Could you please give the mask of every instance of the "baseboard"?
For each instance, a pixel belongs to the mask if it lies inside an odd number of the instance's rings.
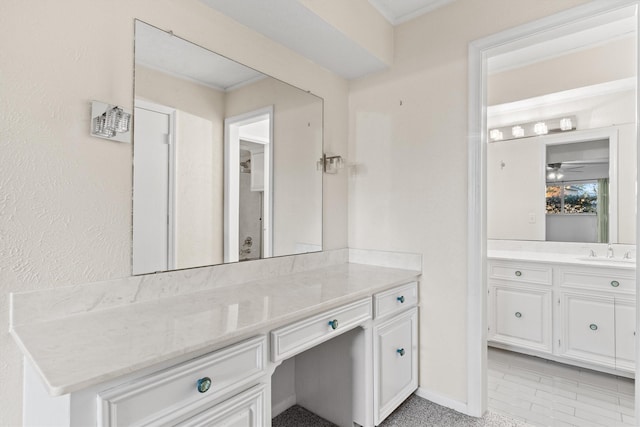
[[[468,412],[468,408],[467,404],[433,392],[421,387],[419,387],[415,392],[416,395],[420,397],[442,406],[452,409],[463,414],[470,415]]]
[[[273,418],[293,406],[297,403],[296,394],[288,397],[280,402],[276,403],[272,405],[271,417]]]

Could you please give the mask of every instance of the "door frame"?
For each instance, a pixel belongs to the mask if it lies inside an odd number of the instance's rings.
[[[262,258],[273,257],[273,153],[274,131],[274,107],[271,105],[242,114],[225,118],[224,123],[224,253],[223,257],[224,263],[239,261],[239,154],[240,146],[239,127],[267,119],[269,120],[269,140],[264,149],[264,170],[265,178],[263,196],[262,242],[263,247]]]
[[[468,59],[468,189],[467,304],[467,414],[480,417],[487,410],[487,311],[486,307],[487,291],[486,266],[487,262],[486,227],[486,152],[487,138],[486,134],[487,116],[487,61],[489,57],[531,44],[532,40],[538,42],[593,26],[594,20],[602,19],[604,14],[635,6],[637,24],[639,0],[610,0],[592,2],[471,42],[469,46]],[[636,253],[640,239],[640,215],[636,215]],[[640,409],[640,384],[637,380],[635,396],[636,410]],[[636,291],[636,305],[640,306],[640,292]],[[640,330],[639,317],[636,313],[636,330]],[[639,359],[637,350],[636,355],[636,372],[638,372]],[[636,107],[636,130],[640,123]],[[637,284],[640,283],[640,274],[636,267]],[[640,333],[635,340],[637,349],[640,341]],[[637,213],[640,206],[640,198],[637,198]],[[638,72],[636,72],[636,84],[638,84]],[[637,164],[640,164],[640,149]]]

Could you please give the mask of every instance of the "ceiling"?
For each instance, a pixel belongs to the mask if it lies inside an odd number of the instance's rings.
[[[367,0],[394,26],[405,22],[453,2],[454,0]]]
[[[389,65],[308,8],[300,0],[234,0],[200,0],[206,5],[219,11],[246,26],[283,45],[321,66],[330,70],[347,79],[357,78],[367,74],[386,69]],[[368,0],[393,26],[450,3],[455,0]]]
[[[217,89],[224,91],[230,90],[265,77],[263,74],[245,66],[150,25],[137,20],[135,31],[135,63],[140,65]]]

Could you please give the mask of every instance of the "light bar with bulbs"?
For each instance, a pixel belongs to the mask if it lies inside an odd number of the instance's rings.
[[[493,142],[539,136],[548,134],[572,131],[577,129],[577,116],[564,116],[559,118],[540,120],[524,123],[519,123],[501,127],[489,129],[488,134],[488,141]]]

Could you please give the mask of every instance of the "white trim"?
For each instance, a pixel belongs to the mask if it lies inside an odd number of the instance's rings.
[[[264,170],[265,178],[263,196],[263,207],[262,236],[263,250],[262,257],[267,258],[273,256],[273,151],[274,129],[274,106],[270,105],[250,112],[231,117],[225,118],[224,123],[224,223],[224,263],[239,261],[239,196],[238,192],[239,184],[239,149],[240,143],[239,130],[241,126],[269,118],[269,141],[255,141],[264,144]]]
[[[420,387],[415,391],[415,395],[430,401],[441,406],[452,409],[456,411],[461,413],[468,414],[468,407],[466,403],[450,398],[426,389],[422,387]]]
[[[272,409],[271,418],[275,418],[275,417],[293,406],[297,404],[297,397],[294,393],[293,395],[289,396],[280,402],[272,405]]]
[[[639,0],[603,0],[591,2],[545,18],[474,41],[469,46],[469,81],[468,177],[468,217],[467,336],[467,407],[465,413],[475,416],[481,416],[486,409],[487,392],[486,381],[487,377],[486,360],[487,347],[486,334],[487,327],[486,310],[486,186],[486,104],[487,58],[556,37],[560,34],[574,32],[618,19],[627,12],[624,8],[639,5]],[[640,385],[636,382],[636,408],[640,408]],[[640,302],[640,292],[637,293]]]

